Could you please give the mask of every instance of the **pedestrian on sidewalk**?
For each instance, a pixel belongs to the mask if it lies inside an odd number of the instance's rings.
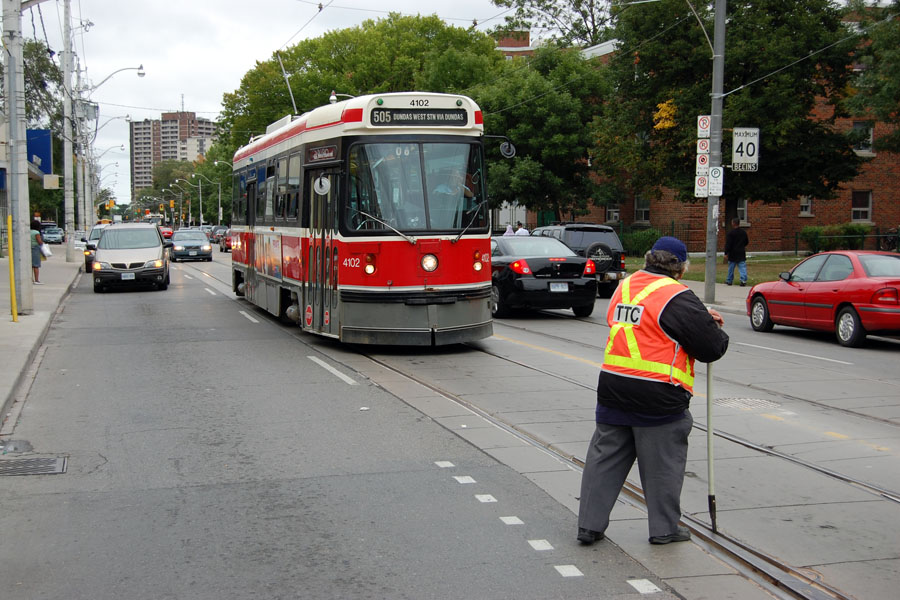
[[[529,231],[523,225],[521,221],[518,221],[516,224],[515,236],[526,236],[530,235]]]
[[[41,226],[39,220],[32,220],[30,225],[31,229],[30,233],[31,243],[31,254],[33,273],[33,283],[36,285],[44,285],[39,279],[40,275],[40,269],[42,257],[40,246],[44,243],[40,232]]]
[[[727,350],[729,337],[722,329],[723,319],[717,311],[707,308],[688,286],[680,282],[689,265],[686,246],[675,237],[661,237],[645,256],[644,268],[627,277],[618,287],[609,303],[607,318],[610,331],[597,386],[596,427],[586,455],[581,484],[577,539],[583,544],[591,544],[604,538],[610,515],[622,487],[636,459],[647,506],[650,544],[663,544],[690,540],[690,530],[679,525],[681,515],[680,498],[685,472],[689,435],[694,421],[688,409],[693,392],[694,361],[711,362],[720,359]]]
[[[725,284],[731,286],[733,281],[735,266],[737,266],[739,273],[741,286],[745,286],[747,281],[746,254],[745,250],[749,242],[749,237],[745,230],[740,227],[740,220],[734,217],[731,222],[733,228],[726,235],[724,253],[727,258],[728,264],[728,269]]]

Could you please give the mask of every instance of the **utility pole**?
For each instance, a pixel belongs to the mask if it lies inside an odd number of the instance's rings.
[[[74,231],[74,190],[72,104],[73,93],[71,83],[73,55],[71,37],[71,6],[70,0],[64,0],[64,14],[63,93],[64,124],[63,133],[63,155],[64,199],[65,230],[67,238],[66,251],[66,262],[75,262]]]
[[[17,310],[21,314],[32,314],[34,309],[31,263],[30,232],[30,202],[27,175],[27,160],[23,49],[23,39],[21,33],[21,13],[23,5],[21,0],[3,0],[3,34],[7,61],[5,72],[7,99],[7,114],[9,130],[8,183],[8,202],[13,224],[12,233],[14,280]]]
[[[713,47],[712,100],[711,106],[710,145],[710,170],[722,165],[722,126],[726,16],[726,0],[715,0],[715,15]],[[716,277],[719,206],[720,196],[709,196],[708,197],[707,214],[706,249],[704,300],[707,304],[715,302],[715,287]]]

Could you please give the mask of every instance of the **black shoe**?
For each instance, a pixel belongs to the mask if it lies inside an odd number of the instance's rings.
[[[582,528],[579,528],[578,531],[577,540],[581,543],[585,545],[589,545],[594,543],[597,541],[603,540],[605,536],[604,533],[594,531]]]
[[[727,282],[726,280],[725,285],[727,286],[731,286],[732,284],[731,282]]]
[[[649,542],[656,545],[667,544],[673,542],[679,542],[688,541],[692,538],[690,532],[687,528],[678,526],[676,533],[674,533],[662,536],[654,536],[649,538]]]
[[[746,282],[742,281],[740,283],[741,288],[742,286],[743,288],[746,284]]]

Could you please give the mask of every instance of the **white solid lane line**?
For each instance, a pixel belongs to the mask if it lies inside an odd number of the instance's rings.
[[[308,358],[314,362],[327,370],[342,380],[349,385],[359,385],[356,381],[349,377],[330,365],[318,358],[313,356],[308,356]]]
[[[774,352],[778,352],[791,355],[809,358],[841,364],[848,365],[852,365],[853,363],[844,361],[806,354],[789,351],[746,343],[737,342],[734,344]]]
[[[218,294],[217,293],[209,288],[205,288],[205,290],[209,293],[214,296]]]
[[[259,323],[259,321],[245,311],[239,311],[241,315],[242,315],[250,321],[254,323]]]

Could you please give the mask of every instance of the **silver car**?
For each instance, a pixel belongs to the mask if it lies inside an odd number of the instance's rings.
[[[149,223],[110,224],[104,231],[97,244],[91,271],[95,292],[101,292],[108,288],[141,285],[152,285],[161,290],[167,289],[169,282],[169,266],[167,250],[172,244],[169,240],[164,240],[155,224]]]

